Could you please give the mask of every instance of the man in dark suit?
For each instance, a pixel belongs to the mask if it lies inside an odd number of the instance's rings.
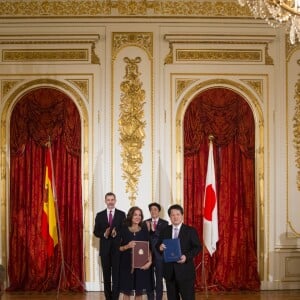
[[[116,200],[115,194],[110,192],[105,195],[105,201],[107,208],[97,214],[95,219],[94,234],[96,237],[100,238],[100,255],[102,267],[104,282],[104,292],[106,300],[115,300],[119,299],[119,285],[118,281],[119,273],[119,258],[120,254],[119,250],[120,242],[120,237],[119,233],[122,226],[126,217],[124,212],[115,208]]]
[[[162,300],[163,294],[163,285],[162,266],[162,262],[163,264],[161,253],[156,249],[156,245],[159,237],[160,232],[166,227],[168,226],[168,221],[160,218],[160,214],[161,208],[160,204],[155,202],[151,202],[148,206],[150,212],[151,218],[146,220],[147,227],[150,233],[150,242],[152,254],[152,258],[154,270],[155,278],[155,288],[156,300]],[[148,300],[154,299],[154,295],[148,293]]]
[[[168,226],[160,233],[157,248],[162,252],[167,248],[163,243],[163,239],[170,239],[178,237],[180,241],[181,253],[182,254],[179,260],[175,262],[163,262],[163,275],[166,281],[167,295],[169,300],[179,300],[181,295],[182,300],[195,300],[195,290],[194,286],[195,278],[195,273],[194,258],[202,249],[196,229],[190,226],[183,224],[183,209],[180,205],[176,204],[169,207],[168,214],[172,224]]]

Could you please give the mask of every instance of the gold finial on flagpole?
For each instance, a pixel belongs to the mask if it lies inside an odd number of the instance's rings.
[[[211,143],[214,139],[215,138],[214,135],[210,134],[208,137],[208,138]]]
[[[46,147],[51,148],[51,139],[49,134],[48,139],[48,140],[45,144]]]

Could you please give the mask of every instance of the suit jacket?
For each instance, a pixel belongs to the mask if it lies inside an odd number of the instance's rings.
[[[166,280],[174,280],[174,279],[182,281],[193,280],[195,279],[195,272],[194,259],[197,254],[201,251],[201,245],[196,229],[188,225],[182,224],[179,232],[179,236],[182,255],[186,255],[186,262],[182,264],[175,262],[163,263],[163,275]],[[172,225],[169,225],[160,233],[158,242],[156,247],[159,249],[159,247],[162,243],[163,239],[172,239]]]
[[[160,260],[162,259],[161,252],[156,249],[156,245],[158,241],[160,232],[165,228],[168,226],[168,221],[167,221],[163,219],[159,218],[156,226],[156,230],[154,231],[150,230],[150,240],[151,250],[154,258]],[[145,221],[150,221],[151,223],[152,219],[152,218],[150,218]]]
[[[120,237],[120,230],[124,222],[126,217],[125,212],[121,211],[122,210],[115,209],[115,211],[112,223],[112,228],[115,228],[116,232],[116,236],[114,237],[110,236],[107,238],[104,237],[104,234],[109,225],[107,214],[107,209],[106,209],[98,213],[97,214],[95,219],[94,234],[96,237],[100,238],[99,256],[100,255],[101,256],[108,255],[112,250],[112,252],[119,251]]]

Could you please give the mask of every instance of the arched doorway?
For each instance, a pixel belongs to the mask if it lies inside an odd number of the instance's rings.
[[[10,130],[10,184],[9,219],[10,223],[9,238],[9,255],[8,270],[10,286],[9,291],[22,290],[45,291],[58,288],[61,272],[63,267],[64,274],[61,282],[61,289],[83,290],[83,224],[81,170],[81,119],[76,106],[70,97],[57,89],[48,87],[41,87],[28,91],[16,104],[11,115]],[[55,247],[53,255],[49,256],[41,233],[41,225],[43,202],[43,195],[45,172],[45,160],[46,144],[50,139],[53,158],[53,170],[54,174],[60,234],[59,245]]]
[[[218,205],[218,212],[219,240],[216,251],[211,258],[206,251],[202,265],[202,257],[197,257],[197,288],[203,287],[203,281],[202,267],[204,267],[207,286],[213,289],[238,290],[239,289],[258,290],[260,286],[258,271],[256,225],[255,174],[255,123],[252,110],[249,105],[241,95],[228,88],[215,87],[203,91],[194,97],[187,107],[184,117],[183,134],[184,156],[184,189],[183,193],[186,223],[195,226],[202,239],[203,205],[208,153],[208,135],[214,135],[214,151]]]

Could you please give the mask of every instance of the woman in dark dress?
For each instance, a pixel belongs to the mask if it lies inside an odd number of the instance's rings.
[[[135,241],[149,241],[149,233],[146,227],[142,226],[143,216],[142,210],[137,207],[131,207],[128,212],[125,224],[120,232],[121,238],[121,242],[120,249],[121,253],[120,260],[120,275],[119,279],[120,285],[120,291],[123,295],[123,300],[129,300],[131,295],[135,295],[136,300],[141,300],[143,295],[153,290],[153,275],[151,267],[152,261],[152,256],[149,250],[149,261],[140,268],[132,268],[132,250],[135,246]]]

